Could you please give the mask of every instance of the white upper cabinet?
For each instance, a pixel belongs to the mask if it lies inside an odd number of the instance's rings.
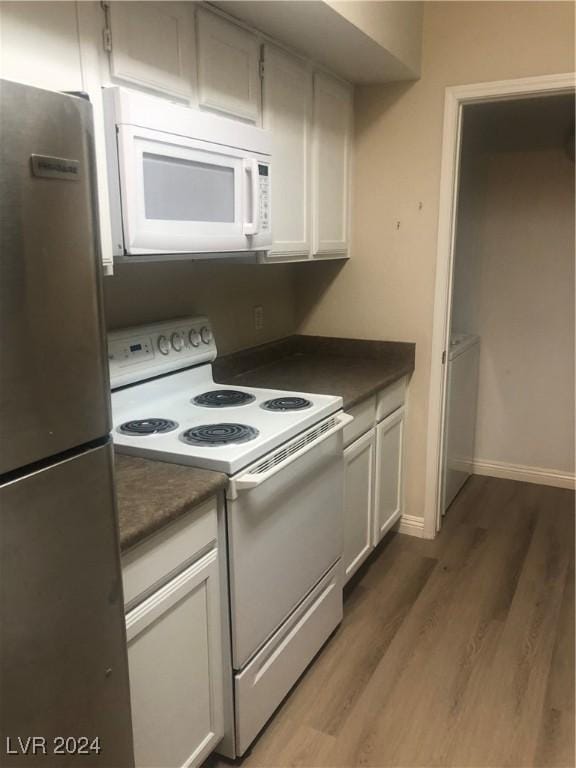
[[[93,105],[102,259],[107,273],[113,270],[113,257],[123,246],[113,240],[109,203],[108,162],[105,145],[102,86],[114,83],[137,89],[269,129],[273,145],[271,171],[273,248],[262,260],[295,261],[348,257],[350,205],[350,160],[352,152],[352,86],[317,69],[317,65],[287,51],[268,38],[264,46],[261,32],[249,29],[203,4],[172,0],[111,0],[105,3],[93,0],[84,2],[0,2],[0,69],[3,77],[53,90],[86,91]],[[255,29],[262,18],[259,10],[252,21]],[[230,6],[234,13],[243,3]]]
[[[75,2],[2,2],[0,6],[0,73],[3,78],[50,90],[75,91],[82,90],[79,41]]]
[[[185,3],[173,2],[111,2],[109,6],[109,18],[111,35],[110,74],[113,80],[127,83],[185,99],[191,99],[195,83],[195,42],[193,9]]]
[[[313,255],[348,255],[350,163],[352,132],[352,88],[323,73],[316,72],[314,76],[313,145],[313,220],[314,234]]]
[[[260,43],[257,36],[208,11],[199,9],[197,13],[198,78],[198,106],[256,123],[259,122],[260,104]]]
[[[271,131],[273,143],[272,156],[273,171],[272,182],[272,221],[274,242],[270,257],[309,256],[311,249],[311,137],[312,75],[310,70],[297,59],[270,45],[264,47],[263,114],[263,127]]]

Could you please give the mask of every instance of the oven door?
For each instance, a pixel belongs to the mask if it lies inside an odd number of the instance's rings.
[[[297,606],[341,556],[343,536],[343,457],[342,428],[351,418],[340,412],[315,426],[231,479],[228,494],[227,508],[233,656],[233,668],[239,671]]]
[[[129,125],[119,125],[117,133],[124,245],[127,254],[235,252],[255,249],[253,242],[260,229],[260,168],[268,167],[254,155],[232,148]]]

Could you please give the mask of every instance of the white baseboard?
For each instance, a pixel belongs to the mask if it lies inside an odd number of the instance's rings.
[[[422,538],[424,537],[424,520],[423,518],[410,515],[402,515],[397,528],[398,532],[409,535]]]
[[[567,473],[549,469],[491,461],[480,460],[474,460],[472,470],[473,474],[502,478],[563,488],[574,489],[576,485],[576,475],[572,473]]]
[[[470,458],[457,458],[451,457],[448,465],[448,469],[469,474],[473,473],[473,464],[474,460]]]

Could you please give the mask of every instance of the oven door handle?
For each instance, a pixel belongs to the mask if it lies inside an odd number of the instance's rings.
[[[257,487],[300,458],[331,436],[339,432],[347,425],[353,421],[353,417],[341,411],[333,417],[336,423],[327,430],[322,432],[314,439],[306,443],[302,447],[287,455],[285,459],[273,464],[270,468],[261,472],[256,472],[250,469],[238,477],[230,479],[227,494],[228,499],[233,500],[237,498],[239,492],[252,489]],[[302,435],[293,440],[292,443],[302,440]],[[278,453],[287,448],[286,447],[278,449]]]

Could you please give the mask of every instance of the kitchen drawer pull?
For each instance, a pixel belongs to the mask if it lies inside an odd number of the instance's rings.
[[[239,492],[257,487],[307,453],[326,439],[340,431],[348,424],[353,421],[353,417],[348,414],[340,412],[323,423],[335,422],[327,429],[321,430],[322,425],[316,425],[305,433],[276,451],[271,459],[261,461],[247,470],[241,476],[230,479],[227,495],[230,500],[236,499]],[[274,456],[282,456],[282,460],[274,461]],[[311,437],[317,432],[317,437]],[[308,435],[313,439],[307,439]]]

